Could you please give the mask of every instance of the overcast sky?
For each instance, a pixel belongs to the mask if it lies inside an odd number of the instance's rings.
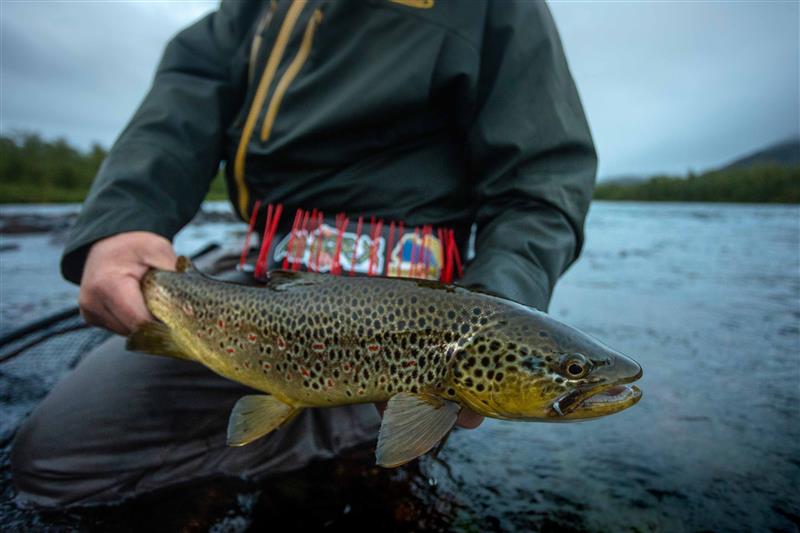
[[[779,140],[800,136],[800,3],[794,0],[782,2],[721,1],[681,2],[622,1],[618,2],[550,2],[591,125],[600,156],[600,176],[645,175],[661,172],[682,174],[691,169],[699,172]],[[181,28],[216,7],[216,2],[140,1],[125,2],[0,0],[1,75],[0,80],[0,128],[5,135],[18,130],[36,131],[48,138],[62,136],[84,148],[94,141],[109,146],[145,94],[166,41]]]

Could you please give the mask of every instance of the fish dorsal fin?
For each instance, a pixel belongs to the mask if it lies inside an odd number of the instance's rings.
[[[248,395],[239,399],[233,408],[230,417],[227,432],[227,445],[232,446],[243,446],[268,434],[296,416],[301,410],[284,403],[270,395]]]
[[[188,257],[184,256],[179,256],[176,261],[176,265],[175,267],[176,271],[180,273],[197,271],[196,270],[191,261]]]
[[[177,343],[174,338],[170,329],[166,324],[159,322],[147,322],[129,336],[126,343],[126,350],[183,359],[192,360]]]
[[[286,270],[274,270],[269,273],[269,279],[265,287],[273,290],[284,291],[291,290],[296,288],[316,285],[324,281],[329,277],[323,274]]]
[[[386,467],[395,467],[406,463],[430,451],[453,427],[457,419],[460,408],[458,404],[427,393],[414,394],[403,392],[393,396],[389,401],[383,416],[383,420],[380,428],[376,453],[376,461],[378,465]]]

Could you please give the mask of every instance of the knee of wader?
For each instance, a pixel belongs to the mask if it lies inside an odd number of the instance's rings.
[[[81,475],[71,462],[68,451],[70,447],[58,430],[47,424],[40,413],[35,411],[18,430],[12,444],[10,454],[10,467],[13,482],[17,490],[19,503],[50,508],[60,508],[85,499],[90,493],[86,477]]]

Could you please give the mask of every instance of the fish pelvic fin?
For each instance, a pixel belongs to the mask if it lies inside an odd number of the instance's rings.
[[[155,355],[159,355],[188,360],[192,360],[178,344],[175,339],[170,329],[166,324],[159,322],[148,322],[132,333],[128,338],[126,344],[126,349],[130,351],[140,352]]]
[[[270,395],[248,395],[239,399],[232,410],[229,420],[227,432],[227,446],[243,446],[266,435],[291,420],[302,410],[284,403]]]
[[[445,400],[432,394],[422,393],[415,394],[403,392],[395,395],[390,399],[384,414],[379,434],[376,452],[376,461],[378,465],[389,468],[400,466],[428,452],[450,432],[456,421],[461,407],[457,403]]]

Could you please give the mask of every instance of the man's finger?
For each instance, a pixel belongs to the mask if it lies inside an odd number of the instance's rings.
[[[130,332],[126,326],[116,317],[111,309],[103,303],[102,305],[103,309],[102,313],[98,316],[98,320],[95,324],[110,330],[117,334],[125,336],[129,334]]]
[[[123,326],[126,330],[126,334],[130,333],[146,322],[154,320],[147,308],[137,280],[131,277],[124,277],[116,284],[114,292],[104,299],[104,303],[106,307]]]

